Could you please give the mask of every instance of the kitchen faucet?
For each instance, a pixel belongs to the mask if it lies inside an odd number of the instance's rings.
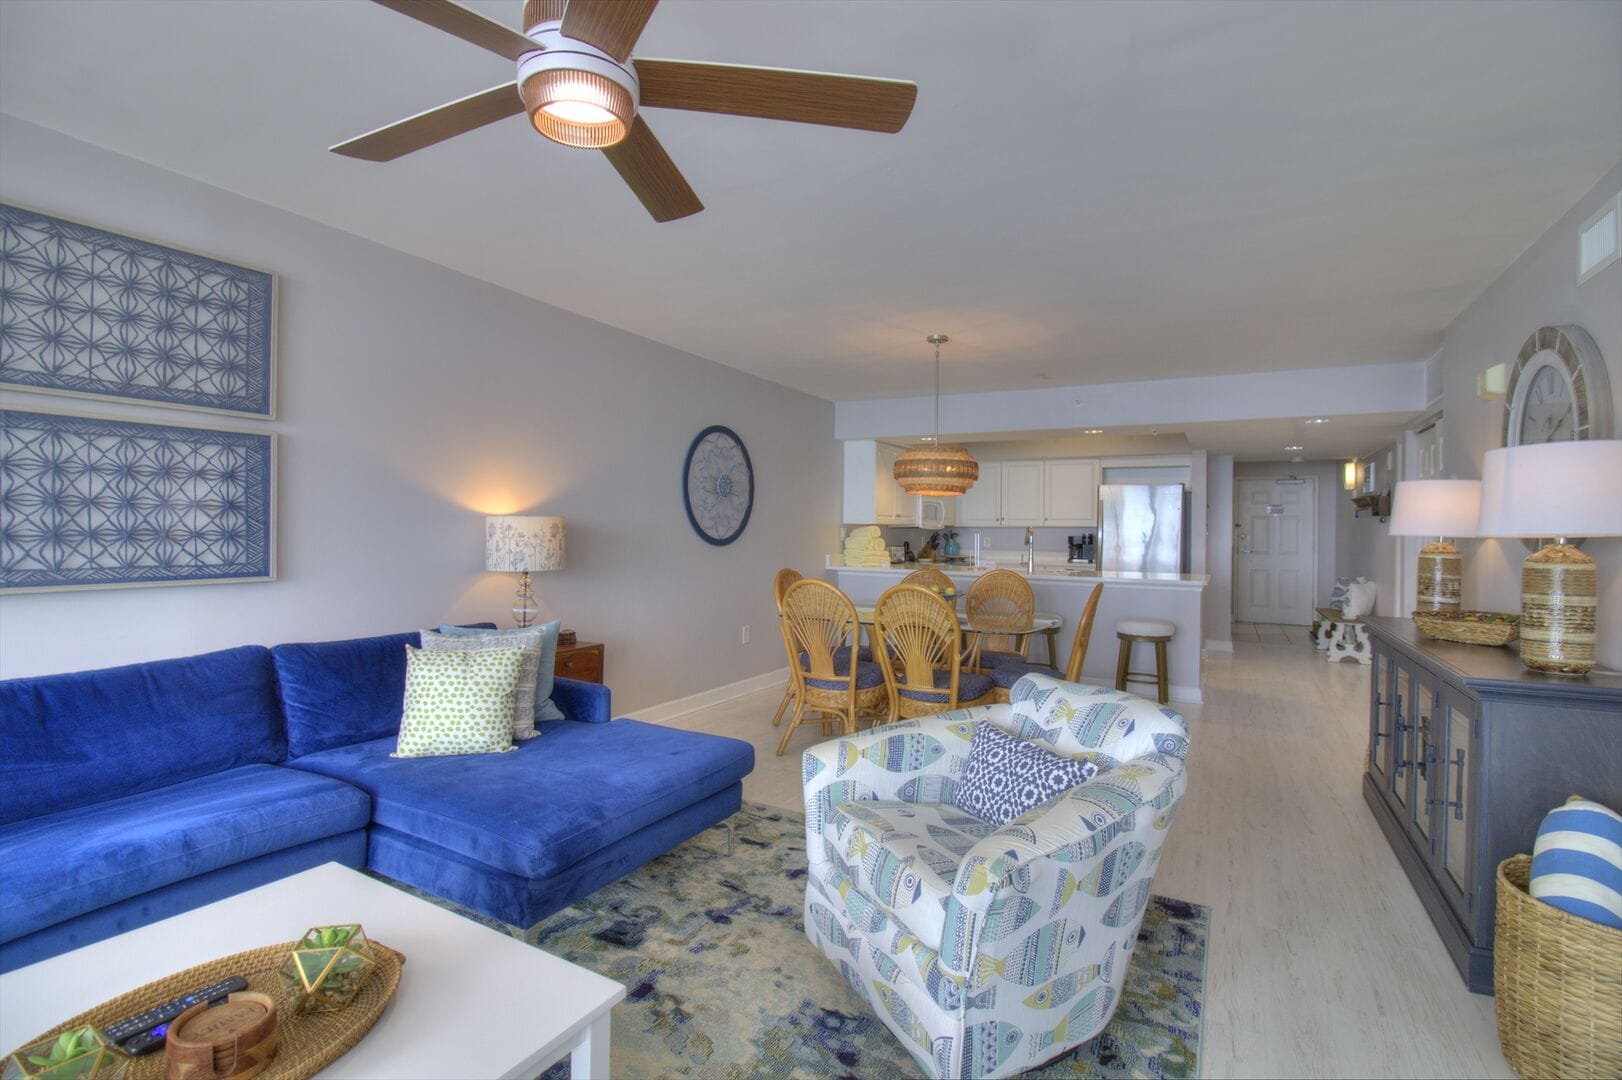
[[[1026,555],[1027,573],[1034,573],[1035,568],[1034,559],[1034,550],[1033,531],[1032,527],[1027,526],[1025,530],[1024,544],[1026,549]]]

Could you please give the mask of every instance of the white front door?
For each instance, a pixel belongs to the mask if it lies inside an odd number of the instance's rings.
[[[1306,625],[1312,621],[1316,569],[1315,538],[1316,499],[1315,480],[1307,477],[1300,482],[1282,478],[1240,478],[1235,481],[1236,525],[1234,552],[1234,618],[1246,622]]]

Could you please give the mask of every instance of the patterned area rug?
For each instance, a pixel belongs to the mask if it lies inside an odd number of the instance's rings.
[[[726,830],[714,828],[524,932],[390,880],[400,888],[623,983],[629,995],[613,1012],[611,1053],[615,1077],[772,1078],[906,1078],[918,1075],[918,1064],[806,938],[801,923],[805,868],[803,817],[798,814],[748,802],[734,818],[735,852],[726,855]],[[1197,1074],[1209,917],[1205,906],[1157,897],[1149,902],[1117,1014],[1102,1034],[1028,1077],[1189,1077]],[[546,1073],[546,1080],[564,1080],[568,1059]]]

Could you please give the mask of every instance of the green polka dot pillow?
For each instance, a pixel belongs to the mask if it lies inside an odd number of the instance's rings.
[[[394,757],[403,758],[503,752],[512,749],[514,700],[524,661],[524,649],[514,647],[464,651],[432,652],[408,646],[403,716]]]

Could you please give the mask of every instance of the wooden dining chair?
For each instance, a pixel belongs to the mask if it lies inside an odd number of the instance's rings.
[[[859,659],[855,648],[858,632],[858,616],[852,601],[832,584],[805,577],[785,590],[780,615],[780,625],[794,685],[794,706],[791,719],[778,746],[777,755],[782,756],[796,728],[815,712],[826,736],[831,736],[833,722],[840,721],[844,734],[855,734],[861,715],[883,712],[886,698],[885,677],[880,665]]]
[[[1098,605],[1103,591],[1103,583],[1095,586],[1084,607],[1063,675],[1067,682],[1080,682]],[[994,683],[993,701],[1007,703],[1010,699],[1010,691],[1018,679],[1029,673],[1052,675],[1053,671],[1049,666],[1036,664],[1026,660],[1014,660],[998,664],[987,671]]]
[[[776,574],[774,580],[774,600],[779,616],[781,616],[783,597],[788,587],[804,577],[799,572],[791,568],[782,568]],[[794,696],[795,684],[792,673],[793,663],[791,658],[790,668],[791,672],[781,700],[773,719],[773,727],[779,726],[784,715]]]
[[[921,586],[927,589],[938,587],[947,592],[956,592],[956,587],[950,577],[942,571],[932,568],[925,568],[914,571],[902,578],[900,584]]]
[[[895,659],[893,664],[878,665],[884,677],[889,706],[888,722],[990,702],[994,684],[988,675],[962,671],[962,632],[955,610],[946,601],[923,587],[899,584],[884,592],[875,608],[873,641]]]
[[[984,574],[971,585],[966,598],[966,617],[973,639],[970,646],[969,666],[976,671],[1005,662],[1025,660],[1028,656],[1030,632],[1035,611],[1034,591],[1026,578],[1011,570],[997,569]],[[1010,645],[1009,651],[986,650],[984,641],[988,635],[1006,639]]]

